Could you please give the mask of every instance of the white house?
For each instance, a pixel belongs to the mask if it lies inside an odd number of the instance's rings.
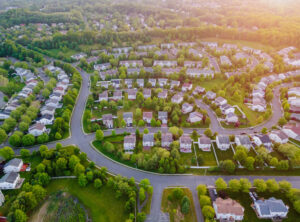
[[[295,139],[299,141],[300,141],[300,127],[298,126],[285,126],[282,130],[287,136],[293,139]]]
[[[228,114],[225,119],[227,123],[232,123],[233,124],[238,122],[239,120],[238,116],[236,114],[232,113],[228,113]]]
[[[278,130],[274,131],[273,131],[269,133],[269,135],[270,139],[276,143],[284,144],[288,142],[289,141],[289,137],[282,131]]]
[[[235,137],[235,142],[237,146],[243,146],[247,148],[248,150],[250,149],[252,145],[250,139],[247,135],[238,135],[236,136]]]
[[[49,114],[46,114],[42,116],[38,121],[40,123],[46,125],[50,125],[52,124],[54,120],[54,116]]]
[[[190,83],[184,83],[182,86],[182,91],[185,92],[190,91],[192,88],[192,84]]]
[[[180,152],[187,153],[191,153],[192,151],[191,149],[192,145],[192,141],[189,135],[185,134],[181,136],[180,139]]]
[[[182,109],[181,110],[183,114],[185,114],[189,113],[193,111],[193,105],[192,105],[188,103],[184,103],[183,105],[182,103]]]
[[[133,134],[129,135],[124,137],[124,151],[127,153],[132,153],[136,145],[136,136]]]
[[[221,106],[227,104],[227,100],[225,98],[221,97],[217,97],[214,102],[217,106]]]
[[[169,148],[172,142],[173,142],[173,138],[172,134],[167,132],[168,133],[162,133],[161,138],[161,146],[165,148]]]
[[[150,133],[148,134],[144,134],[143,137],[143,147],[147,149],[148,147],[148,149],[154,146],[154,134]]]
[[[199,148],[203,151],[210,151],[211,149],[211,139],[205,136],[202,136],[198,138],[198,144]]]
[[[216,138],[216,142],[217,146],[219,149],[224,151],[230,148],[230,141],[228,136],[224,135],[218,135]]]
[[[108,128],[110,129],[113,128],[113,118],[112,114],[104,114],[103,116],[102,114],[102,119],[103,125],[104,125]]]
[[[31,134],[35,136],[39,136],[46,132],[47,131],[45,125],[41,123],[38,122],[36,123],[30,127],[29,128],[28,132],[30,133],[28,134]]]
[[[188,118],[187,121],[191,123],[194,123],[202,121],[203,117],[204,116],[200,113],[195,111],[195,112],[190,113]]]
[[[286,218],[288,213],[289,207],[286,205],[285,205],[281,199],[276,199],[273,197],[271,197],[271,198],[263,200],[258,200],[254,202],[254,208],[259,218],[265,219]]]
[[[257,135],[253,136],[253,140],[256,145],[259,146],[263,145],[264,147],[269,148],[272,146],[272,143],[268,135],[264,135],[260,134],[262,135]]]
[[[123,118],[126,123],[127,128],[128,127],[131,127],[133,123],[133,113],[131,112],[124,112],[123,114]]]
[[[14,172],[10,172],[10,173],[4,175],[0,180],[0,189],[3,190],[12,189],[16,189],[19,185],[20,187],[20,182],[22,182],[20,177],[19,173]]]
[[[174,103],[180,104],[183,100],[183,95],[179,93],[176,94],[172,97],[171,101]]]
[[[216,98],[216,93],[212,92],[213,91],[208,91],[205,96],[209,99],[212,100]]]
[[[223,199],[219,197],[213,202],[213,207],[215,211],[216,215],[216,219],[222,221],[242,221],[244,216],[244,208],[236,201],[229,198],[227,199]]]
[[[12,172],[20,172],[21,169],[23,165],[23,163],[22,159],[21,159],[16,158],[12,159],[4,165],[4,169],[3,170],[5,174]]]

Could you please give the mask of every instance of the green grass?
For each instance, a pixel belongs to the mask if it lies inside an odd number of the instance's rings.
[[[64,55],[65,57],[69,57],[79,52],[71,49],[68,49],[64,51],[60,49],[50,49],[48,50],[44,50],[46,51],[51,54],[49,55],[52,57],[56,57],[59,53]]]
[[[98,190],[91,184],[86,187],[80,187],[78,184],[76,179],[63,179],[61,180],[52,180],[46,188],[49,194],[62,190],[65,191],[78,198],[88,210],[93,222],[105,222],[124,221],[129,217],[125,210],[125,206],[126,198],[115,199],[115,192],[110,188],[105,185]]]
[[[196,84],[206,89],[206,91],[212,90],[213,88],[218,87],[224,83],[224,80],[220,78],[216,78],[211,80],[201,82],[200,84]]]
[[[148,198],[147,202],[142,209],[142,213],[143,212],[147,214],[150,214],[152,199],[152,193]]]
[[[192,153],[181,153],[180,156],[181,154],[181,158],[180,162],[184,165],[192,166],[196,166],[198,164],[196,163],[192,163],[192,158],[196,158],[195,154],[193,149],[192,148]]]
[[[211,147],[211,151],[201,151],[203,150],[199,149],[198,144],[194,144],[197,154],[198,155],[196,156],[201,155],[203,156],[204,164],[203,162],[202,166],[217,166],[217,163],[212,149]]]
[[[162,201],[161,210],[164,212],[168,212],[170,216],[170,220],[171,222],[175,221],[188,222],[196,222],[197,220],[194,203],[191,191],[187,188],[182,188],[184,195],[188,196],[190,200],[191,204],[189,213],[179,220],[178,214],[174,213],[173,209],[177,209],[181,214],[180,209],[180,202],[176,201],[169,202],[168,197],[172,192],[172,190],[175,188],[167,188],[169,189],[164,189],[162,197]]]
[[[215,147],[214,145],[216,153],[216,154],[219,161],[219,162],[222,161],[230,159],[233,160],[234,153],[233,152],[231,148],[231,146],[228,150],[224,151],[223,151],[216,147],[218,146],[214,143]]]
[[[107,141],[113,143],[123,143],[124,139],[124,135],[117,135],[115,136],[109,136],[104,138],[104,141]]]

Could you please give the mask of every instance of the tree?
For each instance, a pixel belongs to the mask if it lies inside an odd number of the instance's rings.
[[[94,175],[92,171],[88,171],[86,174],[86,177],[88,181],[93,181]]]
[[[291,183],[285,180],[281,180],[283,181],[279,181],[279,183],[278,183],[281,190],[282,190],[287,193],[292,187]]]
[[[142,204],[143,201],[144,203],[145,197],[146,199],[145,191],[143,187],[141,187],[139,191],[139,198]]]
[[[149,131],[146,127],[144,130],[144,134],[148,134],[149,132]]]
[[[227,172],[232,173],[234,172],[236,167],[232,160],[228,160],[230,159],[222,161],[220,163],[221,170],[222,169]]]
[[[248,193],[250,188],[252,187],[250,186],[252,186],[250,181],[246,178],[241,178],[240,181],[240,190],[245,193]]]
[[[74,169],[75,176],[76,174],[77,176],[85,172],[85,170],[84,166],[79,163],[77,163]]]
[[[67,160],[65,158],[61,157],[57,159],[56,164],[56,168],[59,170],[65,170],[67,167]]]
[[[104,137],[104,134],[102,130],[97,130],[95,136],[97,141],[102,141]]]
[[[41,134],[41,135],[37,137],[37,143],[42,144],[48,142],[49,138],[48,134],[46,133],[45,133]]]
[[[261,129],[262,134],[267,134],[268,130],[265,126],[263,129],[262,127],[262,131]]]
[[[181,200],[184,194],[183,190],[180,188],[175,188],[174,190],[173,188],[172,195],[173,199],[176,200]]]
[[[40,163],[36,168],[37,172],[41,173],[45,172],[45,168],[46,168],[44,164],[42,163]]]
[[[35,138],[32,134],[28,134],[22,137],[22,144],[25,146],[30,146],[34,145],[35,141]]]
[[[87,156],[86,153],[82,152],[79,154],[79,159],[82,161],[86,161],[87,160]]]
[[[234,154],[234,158],[235,160],[241,162],[239,163],[243,163],[246,159],[247,157],[247,153],[245,149],[241,148],[238,148],[237,146],[236,153]]]
[[[137,215],[137,222],[144,222],[145,221],[147,217],[145,213],[143,212],[139,212]]]
[[[213,207],[209,206],[205,206],[202,208],[202,212],[204,217],[209,219],[213,219],[215,215],[215,212]]]
[[[1,144],[7,139],[7,135],[5,131],[6,130],[0,129],[0,144]]]
[[[278,121],[278,125],[282,127],[284,125],[288,122],[287,121],[284,117],[281,117]]]
[[[202,195],[206,195],[207,191],[207,189],[205,185],[203,184],[201,184],[197,186],[197,191],[199,196]]]
[[[225,190],[227,187],[227,183],[222,179],[224,178],[219,177],[221,178],[218,178],[215,182],[216,189],[219,191],[221,190]]]
[[[30,151],[26,149],[22,149],[20,150],[20,154],[22,158],[23,159],[28,158],[30,155]]]
[[[200,195],[199,200],[199,201],[201,208],[202,208],[207,205],[209,205],[210,207],[211,203],[211,200],[208,196],[204,195]]]
[[[254,187],[256,187],[257,192],[265,192],[267,188],[267,186],[264,180],[262,179],[254,179],[253,184]]]
[[[250,170],[254,170],[254,165],[255,159],[252,157],[250,156],[246,158],[245,164],[244,164],[247,169]]]
[[[181,201],[181,212],[184,214],[188,214],[190,210],[190,201],[188,197],[186,196],[184,196]]]
[[[22,210],[18,209],[16,211],[15,209],[14,216],[13,214],[14,220],[12,221],[19,222],[26,222],[27,220],[27,216]]]
[[[267,189],[268,191],[272,193],[275,192],[277,192],[279,190],[279,186],[275,179],[269,179],[266,181]]]
[[[207,137],[211,138],[213,135],[212,131],[208,128],[208,129],[205,130],[204,133]]]
[[[100,189],[102,187],[102,183],[101,179],[98,178],[94,180],[94,186],[96,189]]]
[[[74,170],[75,166],[79,163],[80,163],[80,159],[75,155],[72,155],[69,159],[69,165],[70,169]]]
[[[22,141],[20,136],[17,134],[15,133],[11,136],[10,136],[8,140],[9,144],[15,147],[16,147],[20,146]]]
[[[7,146],[1,149],[0,150],[0,156],[2,156],[5,160],[9,160],[13,158],[15,154],[12,148]]]
[[[241,188],[241,186],[240,181],[236,179],[233,179],[229,181],[228,185],[230,190],[234,192],[239,192]]]
[[[81,187],[85,187],[87,185],[88,181],[85,175],[83,173],[79,175],[78,179],[78,183]]]

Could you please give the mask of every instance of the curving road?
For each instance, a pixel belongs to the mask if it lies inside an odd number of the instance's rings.
[[[213,185],[215,181],[219,176],[206,176],[184,175],[163,175],[151,173],[124,166],[109,159],[104,156],[97,151],[93,149],[90,143],[94,138],[94,134],[86,134],[83,132],[81,119],[85,108],[85,103],[89,93],[89,75],[80,69],[80,71],[83,80],[81,90],[79,94],[77,102],[74,108],[71,120],[71,137],[65,140],[60,141],[63,145],[76,144],[82,151],[86,153],[89,159],[100,166],[105,166],[112,174],[119,174],[126,177],[133,177],[138,181],[144,178],[148,178],[151,182],[154,188],[151,211],[147,221],[160,221],[160,208],[163,189],[168,186],[186,186],[192,190],[195,204],[198,221],[203,221],[200,208],[199,202],[197,197],[196,188],[198,184],[206,184]],[[207,109],[209,115],[212,121],[212,130],[221,134],[237,134],[245,132],[248,133],[252,133],[259,130],[264,127],[270,127],[276,124],[278,120],[282,115],[281,105],[279,99],[279,87],[277,87],[274,94],[274,98],[272,102],[273,110],[273,116],[269,121],[252,129],[225,129],[220,126],[218,122],[214,120],[215,114],[209,109]],[[288,180],[295,187],[300,188],[300,177],[281,177],[277,176],[275,180]],[[125,131],[130,131],[135,132],[135,128],[129,128],[125,129],[115,129],[118,134]],[[168,130],[168,128],[149,128],[150,132],[155,132],[158,130]],[[233,178],[239,178],[242,176],[221,176],[227,181]],[[252,180],[259,177],[257,176],[244,176]],[[49,147],[53,147],[57,142],[54,142],[47,144]],[[185,132],[192,132],[194,129],[184,129]],[[39,146],[35,146],[29,149],[32,150],[37,150]],[[273,177],[261,176],[262,179],[275,178]],[[197,129],[198,133],[203,133],[204,129]],[[108,135],[112,132],[108,130],[104,133]]]

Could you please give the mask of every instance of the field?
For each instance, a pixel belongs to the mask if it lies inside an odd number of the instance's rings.
[[[187,222],[193,222],[197,221],[196,215],[195,208],[191,191],[187,188],[182,188],[184,195],[188,196],[191,202],[190,209],[189,213],[185,215],[182,214],[180,210],[180,203],[177,201],[172,201],[172,202],[168,200],[168,196],[173,192],[171,191],[175,188],[168,188],[163,190],[161,210],[164,212],[168,212],[170,216],[170,221],[172,222],[176,221]]]
[[[79,52],[76,51],[71,49],[66,48],[68,49],[64,50],[58,49],[52,49],[46,50],[49,54],[50,52],[50,56],[52,57],[56,57],[59,54],[61,54],[66,57],[69,57]]]
[[[76,197],[84,206],[88,211],[91,218],[93,222],[125,221],[128,215],[125,211],[125,204],[126,200],[124,198],[118,199],[115,198],[115,193],[110,187],[104,186],[99,190],[95,189],[92,183],[85,187],[80,187],[76,179],[62,179],[60,180],[52,180],[50,184],[46,188],[49,194],[54,193],[58,191],[62,191],[67,192]]]

